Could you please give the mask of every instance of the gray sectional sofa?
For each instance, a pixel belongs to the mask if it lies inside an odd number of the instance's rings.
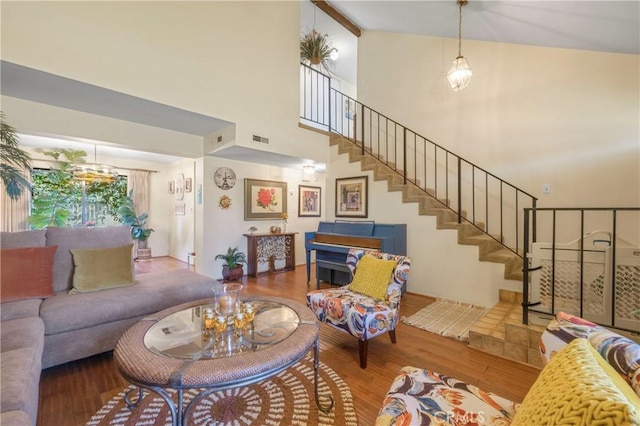
[[[74,265],[71,249],[98,249],[122,247],[132,243],[129,226],[89,228],[51,228],[44,230],[0,234],[0,248],[7,249],[34,247],[57,246],[53,263],[53,296],[42,298],[29,298],[0,303],[0,384],[0,425],[23,425],[36,423],[40,373],[42,369],[112,350],[121,334],[143,317],[175,305],[212,296],[216,280],[184,269],[165,272],[135,275],[133,285],[82,293],[68,294],[73,285]]]

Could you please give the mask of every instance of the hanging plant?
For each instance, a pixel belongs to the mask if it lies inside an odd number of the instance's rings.
[[[303,36],[300,41],[300,62],[313,66],[318,66],[331,73],[331,67],[334,65],[330,58],[330,54],[333,49],[328,40],[328,35],[320,33],[314,29]]]

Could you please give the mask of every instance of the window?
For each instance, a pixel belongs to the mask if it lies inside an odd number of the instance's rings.
[[[33,169],[33,180],[31,215],[29,221],[33,229],[39,229],[48,226],[103,226],[119,224],[118,213],[119,206],[123,204],[126,198],[127,182],[127,176],[118,176],[115,182],[94,182],[84,184],[73,179],[70,173],[64,170],[52,169]]]

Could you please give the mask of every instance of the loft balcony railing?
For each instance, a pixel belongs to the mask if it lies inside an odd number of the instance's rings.
[[[523,323],[528,324],[532,315],[543,314],[543,317],[565,311],[605,326],[638,333],[640,327],[640,207],[625,208],[526,208],[524,212],[524,233],[525,259],[523,273],[523,307]],[[531,227],[534,222],[538,224],[535,235]]]
[[[373,157],[402,176],[404,183],[412,185],[435,199],[442,207],[455,211],[458,223],[468,222],[520,257],[524,251],[523,238],[523,225],[520,220],[524,208],[535,208],[537,199],[533,196],[390,118],[332,87],[333,80],[329,76],[301,63],[300,75],[301,103],[300,107],[302,123],[341,135],[359,147],[363,153]]]

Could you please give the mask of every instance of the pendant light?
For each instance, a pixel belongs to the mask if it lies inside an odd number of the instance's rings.
[[[467,87],[473,73],[469,64],[466,59],[462,56],[461,51],[462,14],[462,7],[468,3],[468,0],[456,0],[459,8],[458,43],[458,56],[453,62],[447,74],[447,78],[451,87],[455,91],[460,91]]]
[[[99,164],[96,162],[97,154],[97,148],[94,144],[94,163],[74,163],[71,170],[75,179],[84,182],[112,182],[117,178],[118,174],[113,166],[103,164]]]

